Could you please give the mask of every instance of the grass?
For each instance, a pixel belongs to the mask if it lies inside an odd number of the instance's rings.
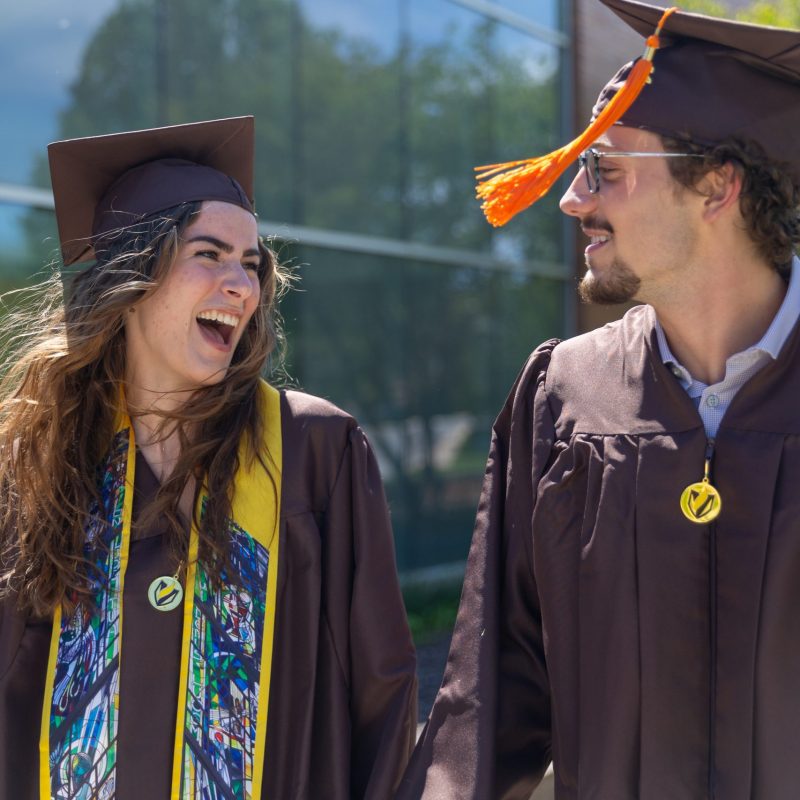
[[[461,590],[461,582],[457,584],[432,587],[417,586],[405,588],[404,597],[409,623],[415,644],[419,646],[451,632],[456,616]]]

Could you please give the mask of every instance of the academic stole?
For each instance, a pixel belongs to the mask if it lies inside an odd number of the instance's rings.
[[[259,391],[259,409],[265,430],[266,470],[258,459],[249,461],[241,444],[229,528],[229,568],[222,576],[221,589],[214,589],[197,559],[198,533],[192,522],[183,612],[183,635],[172,778],[171,800],[210,798],[252,800],[261,799],[272,655],[276,614],[282,449],[279,393],[262,381]],[[82,603],[67,617],[55,611],[40,735],[40,800],[112,800],[115,796],[123,608],[122,599],[130,544],[135,456],[133,427],[123,416],[103,471],[101,493],[103,508],[93,508],[87,532],[87,556],[95,569],[91,575],[94,609]],[[206,499],[201,495],[199,511],[202,515]]]

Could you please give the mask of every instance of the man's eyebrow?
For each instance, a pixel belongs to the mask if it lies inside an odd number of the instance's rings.
[[[231,253],[235,249],[232,245],[210,235],[201,234],[190,238],[186,240],[186,243],[207,242],[226,253]],[[261,256],[260,251],[256,248],[251,248],[247,250],[242,254],[247,257],[252,256]]]

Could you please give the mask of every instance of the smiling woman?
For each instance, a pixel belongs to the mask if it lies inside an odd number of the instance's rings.
[[[134,307],[126,320],[126,380],[129,401],[133,392],[146,394],[143,404],[151,404],[156,395],[171,393],[179,399],[181,392],[222,381],[239,341],[259,303],[259,269],[261,261],[256,220],[252,213],[231,203],[211,201],[203,203],[190,222],[179,244],[173,261],[160,283],[159,289]]]
[[[274,302],[286,280],[273,254],[259,238],[252,200],[253,118],[242,118],[56,143],[49,152],[64,263],[74,273],[62,304],[62,286],[54,280],[9,339],[0,392],[0,800],[46,798],[311,798],[390,797],[399,781],[415,737],[415,656],[396,579],[391,528],[376,463],[364,434],[351,417],[323,400],[269,386],[261,376],[279,340]]]

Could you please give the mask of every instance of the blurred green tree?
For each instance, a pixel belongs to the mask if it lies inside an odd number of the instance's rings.
[[[735,12],[733,18],[742,21],[778,27],[800,28],[800,2],[796,0],[756,0]],[[730,8],[724,3],[717,0],[685,0],[680,5],[684,10],[730,18],[731,14]]]

